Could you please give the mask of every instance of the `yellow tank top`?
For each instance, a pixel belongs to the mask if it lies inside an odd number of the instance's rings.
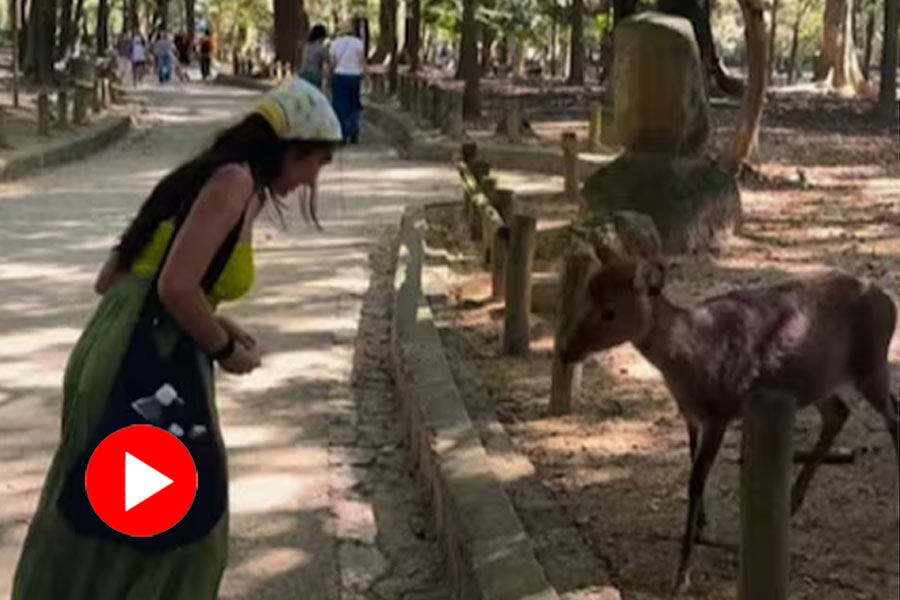
[[[238,299],[249,292],[255,279],[255,268],[251,244],[245,241],[238,241],[220,276],[214,285],[209,295],[209,299],[214,305],[220,302]],[[151,240],[134,262],[132,268],[132,274],[139,277],[152,277],[156,274],[174,232],[174,223],[170,219],[160,223]]]

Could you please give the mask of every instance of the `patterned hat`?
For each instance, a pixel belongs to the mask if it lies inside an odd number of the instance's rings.
[[[318,88],[301,78],[296,77],[266,94],[254,110],[266,119],[279,137],[289,139],[341,142],[343,137],[341,127],[328,99]]]

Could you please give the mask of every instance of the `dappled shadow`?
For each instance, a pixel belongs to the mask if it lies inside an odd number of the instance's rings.
[[[581,392],[570,416],[548,417],[553,324],[536,315],[532,321],[532,353],[528,358],[513,359],[500,356],[502,307],[483,302],[483,275],[456,255],[450,263],[434,251],[428,268],[443,268],[451,292],[431,298],[454,374],[473,419],[481,423],[495,417],[533,465],[533,472],[522,468],[505,483],[519,514],[536,543],[540,559],[558,592],[572,591],[613,581],[626,597],[654,600],[669,598],[685,519],[689,465],[686,428],[658,372],[628,345],[592,357],[584,363]],[[804,508],[792,521],[792,594],[840,600],[851,590],[866,597],[893,597],[898,592],[897,462],[882,420],[865,402],[851,398],[852,416],[836,446],[857,451],[854,465],[823,467],[817,475]],[[889,290],[896,274],[896,246],[885,245],[894,208],[876,216],[855,205],[838,217],[837,204],[810,203],[810,221],[794,220],[776,203],[755,203],[744,230],[717,258],[668,257],[668,296],[685,306],[738,287],[770,284],[827,267],[842,266],[854,273],[872,275]],[[737,544],[739,532],[739,423],[731,427],[707,488],[708,536],[719,545]],[[696,552],[694,584],[686,598],[728,600],[736,598],[737,555],[720,547],[700,546]],[[820,428],[815,409],[799,412],[795,437],[797,448],[810,449]],[[801,252],[818,229],[836,228],[837,234],[813,247],[828,247],[826,255]],[[891,356],[892,388],[897,389],[899,345],[895,343]],[[792,252],[777,253],[769,249],[789,232],[798,237],[786,240]],[[501,447],[489,451],[501,465],[515,453]]]
[[[263,367],[247,377],[221,376],[218,387],[218,406],[230,463],[231,543],[229,568],[222,589],[222,598],[284,598],[337,599],[337,562],[329,484],[329,422],[354,402],[349,381],[362,298],[369,284],[368,255],[374,236],[397,218],[404,205],[449,194],[450,169],[407,163],[399,167],[376,141],[354,151],[324,172],[319,200],[323,234],[304,224],[295,205],[288,211],[286,228],[270,213],[257,224],[254,246],[258,280],[251,296],[222,308],[257,337],[264,351]],[[0,475],[0,598],[6,598],[22,541],[59,434],[60,390],[66,359],[97,303],[91,285],[107,251],[159,178],[210,140],[214,133],[244,111],[255,95],[197,85],[188,93],[142,89],[139,94],[148,99],[147,113],[140,118],[153,126],[91,158],[0,187]]]

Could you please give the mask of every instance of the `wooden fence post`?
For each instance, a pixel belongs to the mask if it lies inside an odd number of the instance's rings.
[[[791,478],[793,455],[793,432],[796,406],[794,398],[783,392],[767,389],[753,391],[744,406],[742,432],[741,501],[741,539],[739,589],[739,600],[788,600],[790,565],[789,533]]]
[[[493,237],[493,244],[491,254],[491,280],[492,286],[491,299],[496,300],[506,299],[506,275],[510,237],[510,230],[508,225],[504,224],[497,228]]]
[[[406,74],[402,73],[398,73],[397,77],[398,87],[398,97],[400,104],[401,108],[406,109],[408,106],[408,100],[407,79]]]
[[[555,339],[552,369],[550,402],[549,411],[554,416],[569,414],[580,390],[582,368],[581,364],[564,364],[560,356],[560,346],[571,331],[578,311],[582,289],[592,264],[592,258],[587,251],[577,251],[567,257],[562,279],[560,317]]]
[[[472,166],[477,157],[478,148],[476,143],[472,142],[466,142],[461,145],[461,157],[463,164],[468,171],[471,172]],[[472,233],[472,213],[473,209],[470,195],[464,181],[463,188],[463,213],[464,221],[470,224],[470,236]]]
[[[511,223],[515,210],[515,198],[512,190],[501,188],[502,189],[497,189],[494,195],[494,203],[502,220],[507,224]]]
[[[481,210],[481,240],[482,244],[481,251],[481,260],[483,268],[490,268],[493,263],[494,241],[496,233],[504,224],[499,215],[494,207],[490,205],[489,200],[482,194],[481,199],[484,204],[479,207]]]
[[[461,145],[461,155],[462,159],[467,165],[472,166],[477,157],[477,144],[473,142],[466,142]]]
[[[430,95],[429,120],[435,128],[441,129],[443,122],[444,96],[441,88],[437,82],[432,82],[430,85]]]
[[[13,148],[8,139],[6,131],[6,126],[7,110],[4,105],[0,105],[0,148],[7,149]]]
[[[496,178],[489,176],[483,178],[481,184],[482,190],[490,203],[495,209],[497,208],[495,202],[497,187],[497,182]],[[498,213],[502,219],[502,217],[498,209]]]
[[[419,114],[423,121],[428,122],[431,120],[432,94],[432,89],[428,81],[423,79],[420,84],[420,110]]]
[[[472,173],[480,186],[482,181],[482,180],[490,175],[490,165],[485,159],[476,159],[472,165],[471,168]]]
[[[511,355],[524,355],[529,352],[530,340],[531,279],[536,239],[536,220],[533,215],[523,214],[515,214],[511,220],[509,250],[507,258],[505,309],[502,345],[504,354]]]
[[[522,119],[521,102],[518,96],[511,96],[504,100],[505,113],[504,118],[504,132],[508,140],[512,143],[520,143],[522,138]]]
[[[601,141],[602,106],[596,103],[590,106],[589,113],[589,124],[588,145],[588,149],[595,152],[600,149]]]
[[[50,132],[50,104],[48,95],[44,90],[38,93],[37,101],[38,117],[37,126],[39,135],[44,136],[48,136]]]
[[[421,89],[420,80],[418,76],[414,75],[410,75],[411,91],[411,111],[416,115],[420,115]]]
[[[101,112],[101,97],[100,82],[99,78],[94,78],[91,83],[91,92],[90,103],[91,109],[94,114],[97,114]]]
[[[73,123],[76,125],[85,125],[87,121],[88,102],[90,91],[89,85],[84,82],[76,82],[74,93],[73,116]]]
[[[57,126],[60,129],[67,129],[69,126],[69,111],[68,92],[64,89],[59,89],[57,95],[57,111],[58,115]]]
[[[100,104],[102,109],[107,109],[110,104],[110,81],[107,77],[103,77],[99,79],[100,91]]]
[[[562,136],[563,170],[565,197],[567,201],[575,203],[579,202],[578,179],[578,156],[577,139],[574,132],[564,132]]]
[[[462,94],[455,90],[445,90],[445,113],[443,127],[443,132],[452,139],[460,139],[463,135],[463,116],[462,112],[463,104]]]

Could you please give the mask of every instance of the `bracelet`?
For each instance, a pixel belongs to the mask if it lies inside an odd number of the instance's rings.
[[[213,352],[209,353],[210,358],[215,361],[221,361],[231,356],[235,350],[236,344],[235,338],[229,333],[227,342],[225,344],[222,348]]]

